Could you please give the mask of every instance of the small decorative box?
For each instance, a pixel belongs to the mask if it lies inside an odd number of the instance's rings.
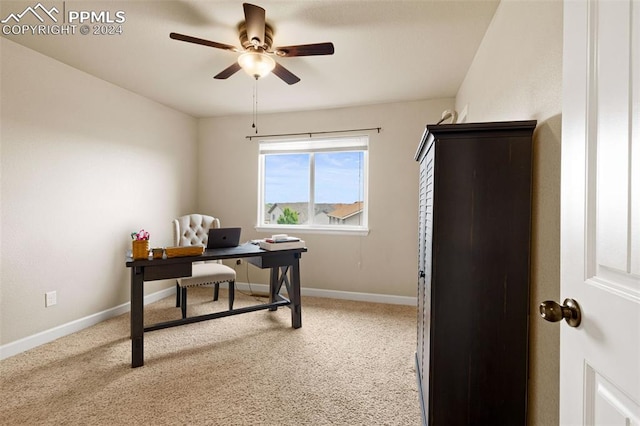
[[[194,246],[188,246],[166,247],[165,251],[167,258],[189,256],[198,256],[203,254],[204,250],[204,246],[198,245]]]

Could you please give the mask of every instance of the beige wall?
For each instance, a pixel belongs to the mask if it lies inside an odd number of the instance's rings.
[[[124,264],[125,251],[130,245],[130,233],[144,227],[151,232],[151,244],[168,245],[171,241],[170,219],[195,206],[195,163],[197,136],[196,120],[48,58],[0,37],[1,66],[1,254],[0,344],[5,344],[114,307],[129,301],[129,276]],[[44,308],[45,292],[57,290],[57,306]],[[168,284],[161,282],[145,286],[148,293]]]
[[[272,134],[382,127],[381,133],[372,132],[370,136],[369,157],[369,236],[310,234],[298,233],[306,242],[310,252],[304,255],[301,267],[302,286],[308,288],[412,297],[416,297],[417,245],[417,189],[418,167],[413,158],[425,125],[437,122],[443,110],[453,108],[453,99],[411,102],[329,110],[259,115],[259,134]],[[255,229],[257,219],[258,161],[258,142],[245,140],[245,136],[252,135],[251,116],[235,116],[199,120],[199,179],[198,203],[201,211],[219,217],[224,225],[242,226],[243,230],[242,239],[262,238],[271,234],[258,233]],[[266,272],[251,267],[247,278],[245,269],[239,268],[238,281],[268,283]]]
[[[532,240],[532,278],[530,296],[530,354],[529,425],[558,425],[559,405],[559,326],[544,321],[539,315],[537,307],[542,300],[559,300],[560,264],[560,163],[562,60],[562,4],[561,0],[547,1],[523,1],[503,0],[497,11],[456,98],[456,110],[461,111],[468,109],[467,122],[532,119],[538,120],[538,126],[534,135],[534,180]]]

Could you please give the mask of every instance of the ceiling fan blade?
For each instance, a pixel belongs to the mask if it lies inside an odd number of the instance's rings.
[[[225,44],[207,40],[194,37],[177,33],[170,33],[170,38],[176,40],[188,42],[202,45],[221,49],[234,51],[235,52],[239,51],[239,49],[233,46]]]
[[[264,9],[258,6],[247,3],[243,3],[243,7],[245,16],[245,22],[248,41],[253,44],[262,47],[265,42],[265,17],[266,13]]]
[[[222,71],[215,76],[213,77],[216,79],[226,79],[241,69],[240,65],[236,62],[233,63],[233,64]]]
[[[277,76],[288,84],[292,85],[300,81],[300,78],[295,75],[288,70],[280,64],[276,63],[275,67],[272,72]]]
[[[330,41],[325,43],[321,43],[278,47],[274,49],[276,55],[282,57],[310,56],[321,55],[332,55],[334,52],[334,45]]]

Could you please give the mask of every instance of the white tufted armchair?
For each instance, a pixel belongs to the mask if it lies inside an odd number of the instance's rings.
[[[181,307],[182,318],[186,318],[187,302],[187,287],[214,285],[214,301],[218,300],[220,283],[229,282],[229,310],[233,309],[235,290],[236,273],[234,269],[222,264],[221,260],[193,263],[192,276],[178,279],[176,286],[176,307]],[[173,221],[174,246],[202,245],[206,247],[208,239],[208,229],[213,228],[220,228],[220,220],[211,216],[197,214],[190,214],[178,218]]]

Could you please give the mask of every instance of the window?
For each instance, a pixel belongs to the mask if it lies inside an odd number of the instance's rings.
[[[258,228],[281,229],[301,229],[310,230],[367,233],[367,166],[368,136],[325,139],[308,139],[296,141],[277,141],[261,142],[259,148],[259,175]]]

